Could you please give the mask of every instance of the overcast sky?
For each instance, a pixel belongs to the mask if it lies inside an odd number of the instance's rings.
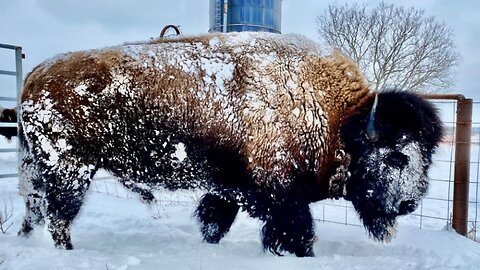
[[[0,43],[22,46],[27,58],[23,62],[25,75],[36,65],[47,58],[63,52],[95,48],[119,44],[129,41],[147,40],[151,37],[157,37],[161,29],[168,24],[180,25],[184,35],[207,33],[209,25],[209,0],[37,0],[0,0]],[[480,90],[476,84],[480,73],[480,0],[397,0],[384,2],[425,9],[427,15],[435,16],[438,20],[443,21],[454,31],[458,49],[464,59],[457,70],[456,85],[446,92],[463,94],[480,102]],[[284,0],[282,8],[282,33],[300,33],[314,40],[319,40],[314,20],[329,4],[349,2],[365,3],[376,5],[380,1],[374,0],[338,1],[320,0]],[[13,96],[15,93],[13,89],[7,91],[6,88],[14,88],[13,80],[0,76],[0,96]],[[0,49],[0,69],[10,69],[14,67],[12,54]]]

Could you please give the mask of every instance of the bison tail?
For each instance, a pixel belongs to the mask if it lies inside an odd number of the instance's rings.
[[[27,152],[31,151],[30,150],[27,140],[25,136],[23,127],[21,119],[19,122],[18,120],[18,136],[20,151]]]

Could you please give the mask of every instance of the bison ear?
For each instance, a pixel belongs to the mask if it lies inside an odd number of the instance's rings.
[[[384,136],[388,139],[395,140],[400,136],[406,134],[412,136],[412,139],[421,143],[430,149],[435,148],[441,140],[443,136],[443,125],[440,119],[438,111],[431,102],[411,92],[390,91],[380,93],[378,97],[378,102],[376,114],[376,129],[380,136]]]

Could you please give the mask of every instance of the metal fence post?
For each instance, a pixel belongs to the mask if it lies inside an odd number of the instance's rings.
[[[15,52],[16,76],[16,81],[17,103],[17,139],[17,151],[18,149],[17,156],[18,161],[17,163],[19,182],[19,194],[23,196],[24,189],[24,185],[22,180],[21,182],[22,168],[22,161],[24,153],[21,149],[20,140],[20,132],[22,132],[20,129],[20,113],[21,97],[23,89],[23,60],[24,56],[22,52],[22,47],[16,47]]]
[[[22,51],[22,47],[16,47],[15,49],[15,53],[16,73],[16,85],[17,97],[19,101],[19,99],[21,95],[23,86],[23,73],[22,62],[23,56]]]
[[[472,125],[472,99],[458,99],[457,104],[457,114],[456,118],[457,126],[456,130],[455,155],[454,178],[453,211],[453,215],[452,226],[458,234],[466,236],[468,232],[468,216],[469,188],[470,166],[471,129]]]

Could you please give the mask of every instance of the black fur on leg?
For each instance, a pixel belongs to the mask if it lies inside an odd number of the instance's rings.
[[[225,199],[217,195],[207,193],[202,198],[195,212],[195,215],[200,224],[200,228],[205,242],[216,244],[227,234],[234,221],[239,209],[238,204],[234,201]]]
[[[47,217],[49,221],[48,229],[52,236],[56,247],[60,248],[64,248],[68,250],[73,249],[73,246],[71,242],[70,231],[70,226],[73,220],[78,213],[83,202],[83,194],[76,197],[71,194],[65,194],[54,192],[50,192],[47,196],[48,205],[47,208]]]
[[[70,229],[70,227],[72,220],[52,220],[49,224],[48,229],[51,234],[54,241],[56,247],[61,249],[62,248],[66,249],[67,250],[72,250],[73,246],[71,242]]]
[[[33,227],[31,223],[26,220],[24,220],[21,226],[21,229],[17,232],[18,236],[22,236],[29,237],[34,228]]]
[[[46,208],[46,217],[49,222],[48,229],[51,234],[57,248],[73,249],[70,234],[70,227],[74,219],[78,214],[83,203],[85,194],[96,171],[95,167],[90,166],[86,169],[81,163],[73,164],[58,163],[58,167],[63,169],[50,168],[44,175],[48,183],[55,183],[52,185],[48,185],[45,192]],[[80,167],[85,170],[83,174],[79,175]]]
[[[45,207],[43,199],[40,195],[35,193],[31,193],[26,195],[26,203],[25,201],[26,214],[20,230],[17,235],[29,236],[33,230],[35,225],[39,225],[44,224],[44,216],[42,210]]]
[[[313,226],[313,220],[307,203],[289,200],[286,203],[277,205],[271,207],[264,226],[262,230],[262,242],[265,250],[268,250],[274,254],[281,255],[283,251],[293,253],[299,257],[314,257],[313,244],[316,239]]]
[[[20,230],[17,235],[25,236],[29,236],[36,225],[43,225],[45,221],[44,211],[46,207],[44,199],[45,185],[44,178],[38,173],[39,169],[30,152],[25,151],[22,161],[19,179],[19,185],[20,193],[24,196],[25,208],[25,216]],[[24,136],[19,136],[21,146],[25,143]]]

